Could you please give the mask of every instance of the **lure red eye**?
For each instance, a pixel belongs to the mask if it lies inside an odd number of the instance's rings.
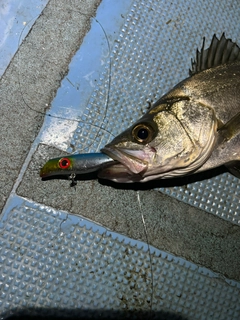
[[[62,158],[59,160],[59,164],[60,168],[65,169],[69,168],[70,164],[70,160],[67,158]]]

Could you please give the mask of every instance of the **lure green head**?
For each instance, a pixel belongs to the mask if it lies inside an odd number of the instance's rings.
[[[40,177],[44,178],[52,176],[61,175],[69,175],[74,172],[73,167],[74,162],[74,158],[71,156],[67,157],[63,157],[55,158],[51,159],[45,163],[40,172]]]

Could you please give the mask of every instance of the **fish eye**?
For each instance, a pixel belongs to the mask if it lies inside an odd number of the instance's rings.
[[[136,141],[142,143],[147,143],[151,141],[153,136],[153,129],[149,125],[143,124],[139,124],[135,126],[132,131],[133,136]]]
[[[61,169],[65,169],[69,168],[70,164],[71,164],[69,159],[67,158],[61,158],[59,161],[59,166]]]

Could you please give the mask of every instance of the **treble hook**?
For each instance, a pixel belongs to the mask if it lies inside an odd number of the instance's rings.
[[[71,180],[70,187],[75,187],[77,185],[77,181],[75,181],[76,175],[75,173],[71,173],[69,176],[69,180]]]

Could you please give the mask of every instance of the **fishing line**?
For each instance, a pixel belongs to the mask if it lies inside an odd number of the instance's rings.
[[[103,115],[102,124],[99,126],[92,123],[89,123],[83,120],[79,119],[73,119],[61,117],[62,116],[52,115],[51,113],[47,112],[40,111],[35,109],[27,103],[26,99],[24,98],[24,94],[21,87],[20,76],[20,71],[18,74],[18,82],[19,90],[21,94],[21,97],[25,105],[31,110],[35,112],[44,116],[48,116],[56,119],[73,121],[79,123],[84,123],[90,125],[99,129],[96,134],[96,138],[99,134],[100,130],[106,131],[109,135],[114,136],[111,132],[104,128],[102,126],[107,116],[108,106],[110,98],[110,93],[112,77],[112,63],[110,51],[110,44],[105,30],[101,22],[92,16],[88,14],[78,11],[80,10],[76,10],[70,9],[83,15],[92,18],[100,27],[103,33],[106,40],[107,45],[109,54],[109,66],[107,92],[105,102],[105,110]],[[137,191],[137,198],[139,206],[141,212],[141,216],[144,229],[144,232],[147,244],[150,264],[151,278],[151,288],[150,305],[150,309],[152,313],[153,295],[153,274],[152,259],[149,242],[147,229],[142,209],[140,198],[139,191]],[[26,24],[21,32],[19,39],[18,48],[20,47],[21,38],[25,29],[34,18]],[[89,148],[93,145],[94,141],[92,143],[82,150]],[[33,26],[29,29],[29,33],[32,30]],[[17,53],[17,59],[19,59],[19,55]],[[67,215],[66,220],[69,219]],[[97,113],[100,115],[100,112]]]
[[[146,225],[142,209],[142,207],[141,203],[139,189],[137,192],[137,198],[139,206],[139,207],[141,214],[142,221],[144,228],[144,233],[146,238],[148,250],[149,259],[150,263],[151,279],[151,290],[150,305],[150,309],[152,313],[153,296],[153,273],[152,262],[152,258],[150,248],[148,237],[148,234]]]
[[[110,131],[103,127],[103,124],[106,118],[108,109],[108,106],[110,98],[110,92],[112,76],[111,74],[112,72],[112,64],[110,50],[110,44],[105,30],[103,26],[100,21],[99,21],[94,17],[88,14],[81,12],[80,11],[71,9],[71,11],[73,11],[81,14],[82,15],[92,18],[100,27],[104,35],[107,44],[109,55],[108,81],[106,98],[104,104],[105,105],[103,117],[102,121],[100,126],[93,123],[89,123],[84,120],[78,119],[65,118],[65,117],[54,115],[48,112],[45,112],[34,109],[33,107],[29,105],[24,96],[24,94],[21,87],[20,75],[20,71],[19,70],[18,77],[18,82],[19,90],[21,94],[21,97],[25,105],[31,110],[35,112],[44,116],[47,116],[55,119],[71,121],[79,123],[84,123],[92,126],[98,129],[97,133],[96,134],[96,138],[99,134],[100,130],[102,130],[107,133],[111,136],[114,137],[114,136]],[[18,43],[18,49],[20,46],[20,44],[23,33],[28,26],[31,22],[33,20],[37,18],[35,17],[34,17],[25,25],[20,34],[19,40]],[[94,141],[93,142],[82,149],[80,150],[84,150],[89,148],[93,145]],[[33,26],[29,29],[29,33],[32,30]],[[17,53],[17,58],[19,62],[19,56]],[[102,113],[96,111],[100,116],[101,114]],[[90,100],[91,96],[89,99]]]

